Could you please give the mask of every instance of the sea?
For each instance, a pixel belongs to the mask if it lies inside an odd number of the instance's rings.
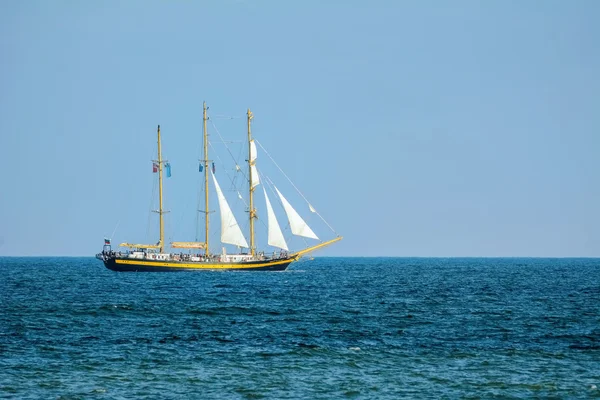
[[[95,258],[4,258],[0,259],[0,398],[15,399],[384,399],[433,399],[536,398],[577,399],[600,398],[600,259],[481,258],[317,258],[294,263],[286,272],[221,272],[123,273],[109,271]]]

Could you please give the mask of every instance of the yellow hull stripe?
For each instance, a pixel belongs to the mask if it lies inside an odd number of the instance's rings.
[[[141,261],[133,259],[116,259],[115,264],[129,264],[149,266],[160,267],[185,268],[194,269],[249,269],[283,264],[292,262],[295,259],[289,259],[271,262],[250,264],[238,263],[240,264],[228,264],[188,263],[175,263],[155,261]]]

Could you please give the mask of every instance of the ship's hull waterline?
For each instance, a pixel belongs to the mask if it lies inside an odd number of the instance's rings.
[[[216,270],[256,271],[285,271],[294,258],[266,261],[255,261],[240,263],[221,263],[217,262],[203,263],[197,263],[170,261],[152,261],[116,258],[111,258],[104,261],[104,265],[111,270],[121,272],[162,272]]]

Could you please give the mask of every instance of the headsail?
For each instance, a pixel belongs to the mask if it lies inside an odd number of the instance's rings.
[[[275,189],[280,198],[288,218],[293,235],[301,236],[318,240],[318,238],[315,234],[311,229],[291,205],[284,197],[279,190],[275,186]]]
[[[249,247],[245,238],[243,235],[239,226],[216,179],[214,174],[212,175],[213,180],[217,194],[219,205],[221,221],[221,242],[247,248]]]
[[[268,244],[288,251],[288,247],[281,230],[269,199],[267,195],[266,191],[263,186],[267,210],[268,228]]]

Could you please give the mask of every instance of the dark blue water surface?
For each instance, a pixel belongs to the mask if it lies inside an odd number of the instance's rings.
[[[322,258],[294,264],[287,272],[225,272],[113,273],[93,258],[0,258],[0,398],[118,399],[123,398],[366,398],[600,398],[600,259],[460,259]]]

